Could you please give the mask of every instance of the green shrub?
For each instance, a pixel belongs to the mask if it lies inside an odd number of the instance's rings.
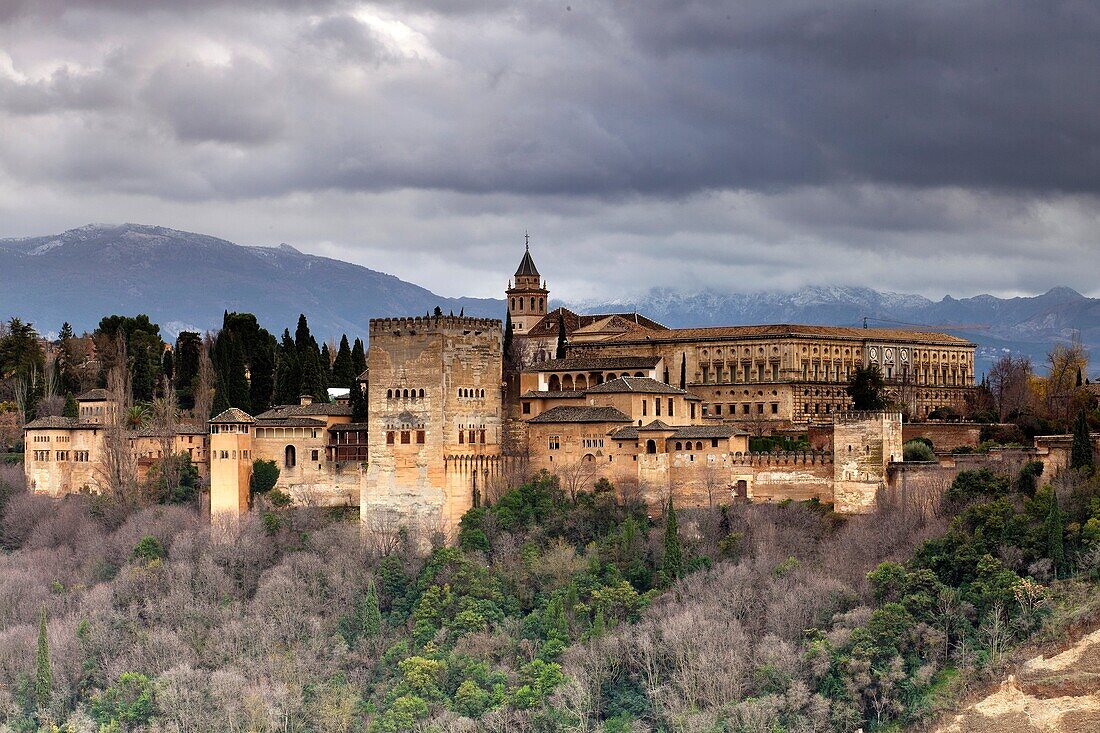
[[[909,462],[933,462],[937,460],[930,441],[918,438],[905,443],[903,447],[903,453],[904,461]]]

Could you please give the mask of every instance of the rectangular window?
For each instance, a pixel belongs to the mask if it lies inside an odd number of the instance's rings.
[[[531,414],[531,403],[529,402],[523,402],[523,414]]]
[[[421,430],[417,430],[416,439],[417,444],[421,445],[425,443],[425,431]]]
[[[468,443],[470,444],[474,444],[475,442],[475,431],[471,429],[471,430],[468,431]]]
[[[667,405],[667,412],[668,416],[673,417],[674,415],[674,403],[673,398],[668,398]]]
[[[316,462],[319,460],[319,451],[315,449],[311,451],[311,461]]]
[[[459,430],[458,433],[458,440],[459,444],[464,444],[465,440],[465,434],[463,430]]]
[[[401,444],[405,445],[410,444],[411,438],[410,431],[401,431],[401,436],[400,438]]]
[[[556,435],[550,435],[548,438],[548,446],[549,450],[558,450],[560,447],[560,436]]]
[[[642,415],[645,416],[647,415],[647,400],[643,399],[642,402]]]
[[[655,416],[660,418],[661,414],[661,402],[660,398],[655,398]]]
[[[746,403],[745,402],[742,406],[742,413],[746,415],[750,413],[750,405]]]
[[[393,445],[395,441],[395,431],[387,431],[386,436],[386,445]]]
[[[770,405],[772,415],[773,414],[778,414],[778,407],[779,407],[778,403],[771,403],[771,407]]]
[[[711,442],[711,447],[716,448],[718,447],[719,443],[718,439],[714,438]]]
[[[486,431],[483,429],[479,431],[479,441],[482,445],[486,443]]]
[[[713,407],[715,416],[719,416],[722,415],[722,405],[720,404],[715,404]]]
[[[691,419],[695,419],[696,415],[696,406],[694,402],[690,403],[690,417]]]

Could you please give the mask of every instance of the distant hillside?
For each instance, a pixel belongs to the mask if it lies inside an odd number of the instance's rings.
[[[423,314],[437,305],[445,311],[464,309],[467,315],[503,317],[503,300],[443,297],[390,275],[337,260],[302,253],[287,244],[276,247],[245,247],[218,238],[153,226],[126,224],[119,226],[89,225],[54,236],[0,240],[0,318],[15,314],[34,323],[43,332],[56,332],[66,319],[78,330],[94,328],[102,315],[146,313],[172,335],[180,330],[216,328],[221,324],[223,309],[252,312],[272,332],[294,327],[299,313],[305,312],[314,333],[325,338],[343,333],[366,337],[369,318]]]
[[[14,314],[33,322],[42,332],[56,332],[65,319],[77,329],[93,329],[102,315],[148,313],[170,336],[184,329],[217,328],[224,309],[252,312],[272,331],[294,326],[299,312],[306,312],[315,333],[325,338],[343,333],[365,336],[370,318],[421,314],[436,307],[477,316],[504,317],[503,300],[441,297],[422,287],[358,265],[302,253],[290,246],[249,247],[208,236],[153,226],[127,224],[119,226],[90,225],[56,235],[23,239],[0,239],[0,319]],[[1004,351],[1027,354],[1039,365],[1053,343],[1070,341],[1076,332],[1087,347],[1100,355],[1100,299],[1088,298],[1068,288],[1056,288],[1036,297],[1004,299],[986,295],[963,299],[947,297],[937,302],[917,295],[889,293],[856,287],[809,288],[793,293],[730,294],[709,292],[683,293],[656,289],[639,298],[566,303],[581,312],[638,311],[672,327],[786,322],[859,326],[867,316],[870,325],[987,326],[951,330],[979,344],[979,373]]]
[[[988,295],[957,299],[948,296],[938,302],[916,295],[879,292],[868,288],[842,287],[825,288],[813,287],[794,293],[726,294],[708,292],[688,294],[656,289],[639,298],[605,302],[588,301],[574,306],[593,311],[629,311],[636,308],[671,327],[766,323],[797,323],[860,326],[866,316],[869,325],[883,327],[916,325],[943,328],[979,344],[978,371],[984,371],[997,356],[1008,351],[1029,356],[1040,367],[1053,343],[1072,341],[1076,334],[1093,353],[1100,357],[1100,299],[1086,297],[1069,288],[1057,287],[1039,296],[1004,299]],[[1100,374],[1094,361],[1093,376]]]

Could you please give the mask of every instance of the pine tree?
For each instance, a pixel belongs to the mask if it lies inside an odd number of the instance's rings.
[[[1080,469],[1091,472],[1094,466],[1093,446],[1086,415],[1083,408],[1079,413],[1074,430],[1070,464],[1072,469]]]
[[[74,333],[70,324],[66,320],[63,324],[59,332],[58,339],[61,341],[65,341],[74,338]]]
[[[683,564],[682,546],[678,534],[677,520],[672,498],[670,492],[666,515],[666,524],[664,534],[664,554],[661,571],[666,583],[671,583],[682,574]]]
[[[846,390],[852,400],[853,408],[858,411],[874,411],[884,409],[887,405],[884,380],[878,367],[873,364],[867,367],[856,366]]]
[[[52,695],[52,674],[47,629],[46,607],[44,603],[41,608],[40,625],[37,644],[36,663],[36,671],[34,685],[35,701],[40,720],[48,712]]]
[[[371,639],[380,635],[382,630],[382,619],[378,596],[373,580],[368,583],[367,592],[360,605],[361,631],[363,638]]]
[[[351,349],[346,334],[341,337],[337,354],[333,363],[331,385],[338,387],[352,388],[357,376],[354,372]]]
[[[563,314],[559,312],[558,323],[558,332],[556,352],[556,359],[564,359],[566,355],[566,329],[564,321]]]
[[[364,344],[360,338],[356,338],[353,345],[352,352],[352,359],[353,371],[356,380],[367,369],[366,358]]]

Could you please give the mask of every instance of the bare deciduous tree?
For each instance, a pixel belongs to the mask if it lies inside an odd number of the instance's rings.
[[[120,333],[112,342],[112,365],[107,374],[107,390],[108,408],[104,416],[102,456],[96,467],[102,490],[111,498],[122,503],[128,503],[134,499],[137,480],[137,465],[130,434],[125,425],[126,416],[132,404],[131,374],[128,365],[127,348],[124,336]]]

